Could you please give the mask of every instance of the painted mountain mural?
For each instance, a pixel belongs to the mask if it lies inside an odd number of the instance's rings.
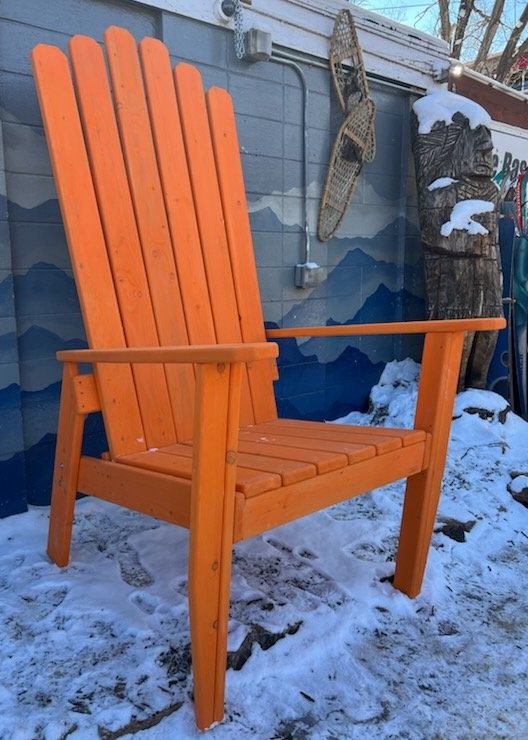
[[[279,378],[275,386],[276,397],[279,416],[302,419],[319,420],[328,420],[338,418],[353,409],[365,410],[370,389],[378,381],[385,364],[384,362],[372,363],[366,354],[353,347],[347,347],[336,360],[326,363],[318,361],[316,355],[306,356],[300,352],[295,339],[284,339],[279,341],[281,361],[279,365]]]
[[[329,339],[313,338],[300,345],[300,353],[326,358],[330,361],[338,358],[348,346],[359,347],[374,362],[387,362],[395,358],[400,359],[404,356],[416,356],[416,342],[411,335],[406,337],[392,336],[337,337]],[[352,318],[339,322],[330,317],[325,323],[329,326],[388,322],[400,320],[419,320],[424,318],[425,307],[423,298],[419,298],[405,289],[395,292],[389,290],[385,284],[381,283],[373,294],[368,297],[363,305]]]
[[[18,314],[37,317],[41,314],[80,314],[80,309],[73,276],[60,269],[54,265],[39,261],[24,273],[15,274],[14,281],[14,287]]]
[[[18,337],[18,344],[19,356],[21,361],[47,358],[51,358],[56,362],[55,356],[58,351],[70,349],[78,349],[87,347],[86,340],[80,338],[64,339],[53,332],[38,325],[34,325]]]
[[[85,346],[79,304],[69,263],[53,182],[46,167],[47,156],[42,132],[34,133],[12,116],[5,140],[10,152],[10,161],[18,164],[9,175],[7,211],[13,270],[0,270],[0,318],[11,319],[0,325],[0,405],[4,425],[0,450],[0,481],[9,481],[12,504],[4,503],[0,495],[0,515],[24,508],[26,504],[48,503],[52,476],[61,369],[54,356],[58,350]],[[418,232],[412,220],[398,215],[393,203],[383,213],[376,233],[377,214],[370,214],[368,237],[337,236],[327,245],[321,245],[314,236],[314,245],[324,253],[328,273],[326,281],[314,290],[301,293],[299,301],[282,298],[282,288],[266,278],[263,260],[262,300],[279,303],[283,310],[273,310],[279,325],[353,323],[418,317],[423,309],[420,296],[423,286]],[[322,341],[310,339],[299,344],[294,340],[281,341],[280,376],[275,389],[280,414],[300,418],[333,419],[355,408],[364,408],[370,388],[378,379],[385,361],[406,351],[396,339],[368,338],[356,342],[344,339]],[[252,228],[273,243],[302,236],[302,227],[285,218],[286,192],[277,194],[271,206],[251,211]],[[108,448],[100,415],[91,415],[86,423],[85,448],[96,455]],[[267,193],[270,182],[261,183],[260,167],[253,171],[251,157],[245,162],[250,192]],[[385,190],[386,181],[372,177],[371,197],[379,209],[395,195]],[[280,250],[272,267],[286,280],[289,269]],[[38,124],[38,112],[33,102],[32,123]],[[297,212],[300,198],[290,198]],[[394,139],[398,162],[400,147]],[[17,110],[23,115],[17,96]]]
[[[23,450],[13,454],[7,455],[0,454],[0,518],[27,511],[27,493],[25,463],[25,456]]]
[[[18,338],[17,345],[22,389],[13,387],[0,394],[0,407],[23,417],[23,435],[10,438],[11,458],[0,459],[0,474],[10,475],[12,489],[20,492],[10,505],[0,506],[0,514],[24,509],[26,501],[32,504],[48,504],[51,486],[60,382],[60,367],[54,358],[57,350],[86,346],[85,340],[79,336],[79,307],[72,275],[50,263],[40,261],[1,286],[0,296],[23,307],[19,321],[25,328]],[[386,360],[404,352],[393,339],[370,337],[356,341],[345,338],[323,340],[311,339],[301,344],[294,340],[281,341],[280,373],[276,388],[279,415],[310,419],[333,419],[366,405],[370,389],[378,380]],[[421,265],[412,263],[400,265],[373,257],[361,247],[374,252],[374,245],[360,238],[350,241],[361,245],[348,250],[341,261],[329,271],[327,280],[283,316],[282,324],[346,324],[423,317],[423,299],[405,287],[419,285]],[[93,415],[87,420],[84,451],[99,455],[107,446],[100,415]],[[12,331],[0,336],[0,353],[13,353],[16,337]],[[393,235],[395,226],[391,224],[382,236],[382,240]]]

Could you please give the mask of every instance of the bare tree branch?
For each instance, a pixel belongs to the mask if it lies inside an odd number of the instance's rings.
[[[417,4],[413,21],[416,28],[423,28],[439,36],[448,44],[451,56],[456,59],[467,60],[473,59],[472,66],[479,71],[493,75],[502,83],[510,78],[512,66],[519,57],[518,51],[522,48],[524,53],[528,53],[526,46],[522,43],[528,24],[528,0],[515,0],[523,8],[519,18],[515,12],[512,0],[422,0],[422,4]],[[386,14],[393,17],[406,6],[400,5],[401,0],[387,0]],[[374,4],[374,0],[355,0],[370,7]],[[503,51],[495,54],[503,46]]]
[[[449,0],[438,0],[440,19],[440,28],[441,38],[445,41],[451,46],[451,26],[449,16]]]
[[[453,37],[453,41],[451,49],[451,55],[458,60],[460,57],[462,46],[469,18],[474,7],[474,0],[461,0],[456,24]]]
[[[495,0],[489,21],[475,61],[475,68],[478,72],[487,58],[494,38],[500,23],[501,17],[505,2],[505,0]]]
[[[488,20],[489,22],[490,16],[482,10],[476,6],[474,8],[476,14],[478,14],[487,24]]]
[[[421,22],[427,15],[432,9],[436,7],[436,0],[432,0],[434,1],[424,9],[419,12],[416,16],[415,23],[417,24]]]
[[[516,55],[515,51],[518,41],[528,22],[528,2],[524,8],[515,27],[514,28],[504,48],[497,67],[495,76],[498,81],[504,82],[507,78],[514,62],[520,54],[521,49],[524,44],[522,44]]]

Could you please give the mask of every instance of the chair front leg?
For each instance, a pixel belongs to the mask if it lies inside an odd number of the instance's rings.
[[[235,482],[239,422],[241,365],[200,365],[197,370],[197,389],[194,424],[194,448],[192,480],[189,567],[189,604],[196,721],[198,728],[202,730],[223,719],[232,552],[234,533]]]
[[[415,423],[415,427],[431,433],[431,453],[428,467],[420,473],[409,478],[407,482],[394,582],[394,586],[413,598],[420,593],[435,521],[448,446],[454,401],[457,387],[464,340],[464,332],[426,334],[421,372]]]
[[[78,374],[76,363],[64,363],[63,371],[56,450],[55,457],[47,551],[51,559],[62,568],[68,564],[69,558],[80,458],[85,416],[78,412],[74,390],[74,378]]]

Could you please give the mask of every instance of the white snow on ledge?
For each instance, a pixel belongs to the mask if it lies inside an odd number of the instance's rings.
[[[455,114],[459,112],[468,118],[470,126],[473,129],[481,125],[491,126],[491,118],[485,109],[473,101],[462,96],[448,91],[436,91],[428,94],[416,101],[412,107],[418,119],[419,125],[418,131],[421,135],[430,133],[435,123],[444,122],[447,126],[451,123]]]
[[[494,211],[495,207],[494,203],[482,200],[466,200],[457,203],[451,211],[450,220],[442,225],[440,231],[442,236],[449,237],[453,230],[467,230],[471,235],[479,234],[484,235],[489,233],[487,229],[481,224],[471,219],[475,215]]]
[[[427,189],[430,191],[447,187],[452,184],[459,181],[450,177],[442,177],[437,179],[427,186]]]

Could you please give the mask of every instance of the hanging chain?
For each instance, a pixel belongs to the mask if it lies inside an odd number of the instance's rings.
[[[234,28],[235,48],[235,52],[236,56],[239,60],[244,58],[245,53],[245,41],[243,25],[243,18],[241,0],[235,0]]]

